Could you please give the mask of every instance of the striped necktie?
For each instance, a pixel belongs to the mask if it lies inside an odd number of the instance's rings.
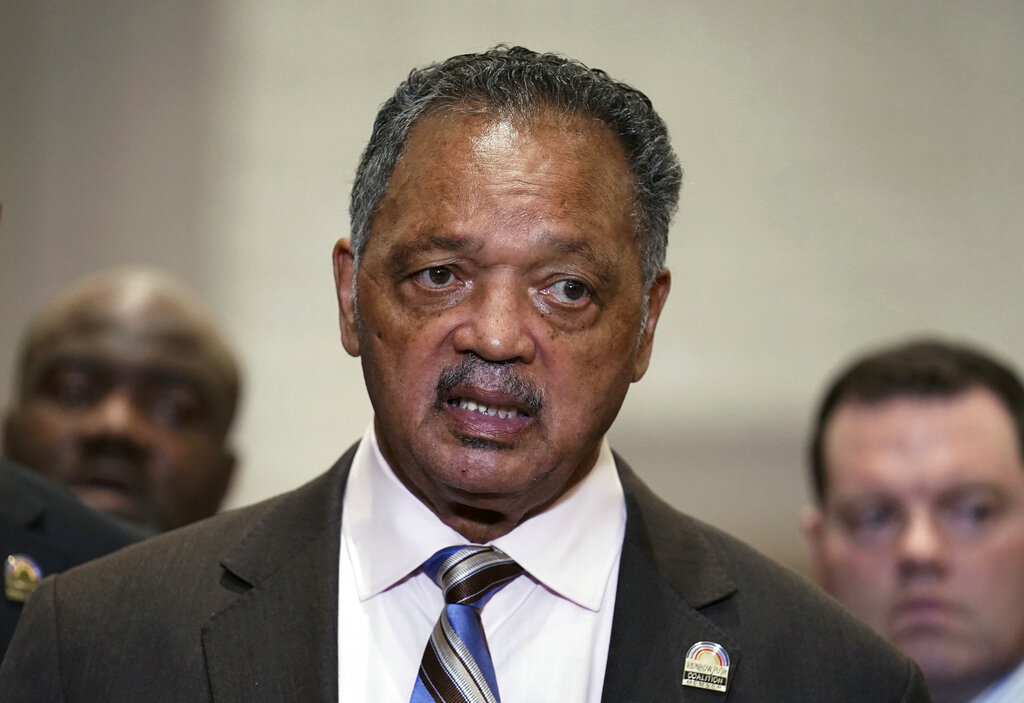
[[[522,573],[523,569],[504,553],[494,547],[471,545],[463,547],[450,547],[440,550],[424,563],[424,570],[443,591],[446,604],[426,646],[410,703],[500,703],[495,673],[483,632],[479,611],[495,592]]]

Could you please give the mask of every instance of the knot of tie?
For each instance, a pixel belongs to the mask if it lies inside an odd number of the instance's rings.
[[[502,551],[492,546],[472,545],[460,547],[450,547],[439,550],[424,564],[424,568],[442,591],[447,604],[467,605],[479,609],[502,587],[522,573],[524,569]]]

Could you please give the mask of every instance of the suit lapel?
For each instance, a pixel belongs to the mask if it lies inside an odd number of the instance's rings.
[[[203,629],[203,646],[214,703],[255,703],[288,700],[337,701],[337,618],[338,568],[341,510],[344,486],[355,448],[349,450],[327,474],[278,501],[223,561],[222,588],[238,593],[237,599],[212,617]]]
[[[203,628],[202,641],[214,703],[268,703],[284,700],[337,701],[337,600],[341,510],[344,487],[355,446],[322,477],[278,500],[223,561],[221,587],[238,595],[232,603],[215,614]],[[740,647],[699,610],[730,598],[736,591],[698,530],[679,531],[679,514],[651,493],[620,458],[616,457],[626,497],[627,520],[602,700],[608,703],[654,701],[728,702],[729,695],[681,686],[687,649],[697,641],[717,642],[729,653],[731,679],[740,661]]]
[[[30,558],[40,569],[43,576],[63,571],[74,562],[59,537],[50,536],[41,528],[47,512],[46,498],[36,490],[32,483],[20,477],[19,472],[4,460],[0,460],[0,506],[0,570],[8,555],[19,554]],[[11,605],[20,612],[21,602]]]
[[[19,478],[18,470],[4,459],[0,459],[0,494],[4,495],[6,499],[0,502],[0,520],[21,528],[27,528],[41,517],[46,507],[45,499],[35,491],[31,489],[29,482]]]
[[[616,457],[626,498],[627,520],[602,700],[608,703],[631,701],[701,701],[726,703],[730,695],[681,685],[687,650],[695,643],[705,641],[721,644],[730,658],[730,680],[735,676],[741,654],[738,644],[699,611],[729,598],[736,592],[736,587],[720,567],[705,540],[697,531],[680,531],[678,513],[654,496],[637,478],[621,458]]]

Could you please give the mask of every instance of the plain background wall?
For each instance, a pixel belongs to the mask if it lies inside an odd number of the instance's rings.
[[[346,356],[338,340],[330,255],[334,241],[348,232],[347,195],[375,110],[411,67],[502,42],[568,54],[645,90],[668,123],[687,176],[668,254],[674,282],[649,374],[632,391],[610,436],[643,477],[678,507],[721,526],[798,569],[805,563],[795,520],[807,497],[803,449],[808,418],[824,378],[855,351],[921,331],[974,339],[1024,367],[1024,197],[1024,2],[994,2],[588,0],[584,2],[465,0],[443,2],[218,0],[210,2],[0,0],[0,404],[8,403],[14,349],[22,326],[41,303],[84,274],[127,261],[161,266],[182,277],[208,300],[241,353],[247,376],[244,405],[235,437],[243,462],[229,502],[236,506],[288,489],[324,470],[363,431],[371,416],[357,361]]]

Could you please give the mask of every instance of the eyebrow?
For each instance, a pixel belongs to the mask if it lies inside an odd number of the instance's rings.
[[[390,271],[397,272],[404,271],[417,253],[428,251],[436,251],[459,253],[483,248],[487,242],[471,241],[467,238],[437,234],[429,234],[418,237],[414,240],[396,245],[388,258],[387,266]],[[542,239],[541,246],[549,248],[560,254],[580,256],[596,266],[604,267],[609,264],[608,257],[600,256],[590,242],[580,238],[572,238],[548,233]]]
[[[544,243],[549,247],[562,254],[579,255],[595,265],[606,265],[607,261],[606,257],[599,256],[591,243],[583,239],[575,239],[553,235],[549,235],[544,239]]]
[[[400,273],[405,271],[416,254],[426,251],[462,252],[479,245],[472,244],[465,238],[435,234],[429,234],[417,237],[411,241],[398,244],[393,248],[387,258],[386,265],[388,271],[392,273]]]

